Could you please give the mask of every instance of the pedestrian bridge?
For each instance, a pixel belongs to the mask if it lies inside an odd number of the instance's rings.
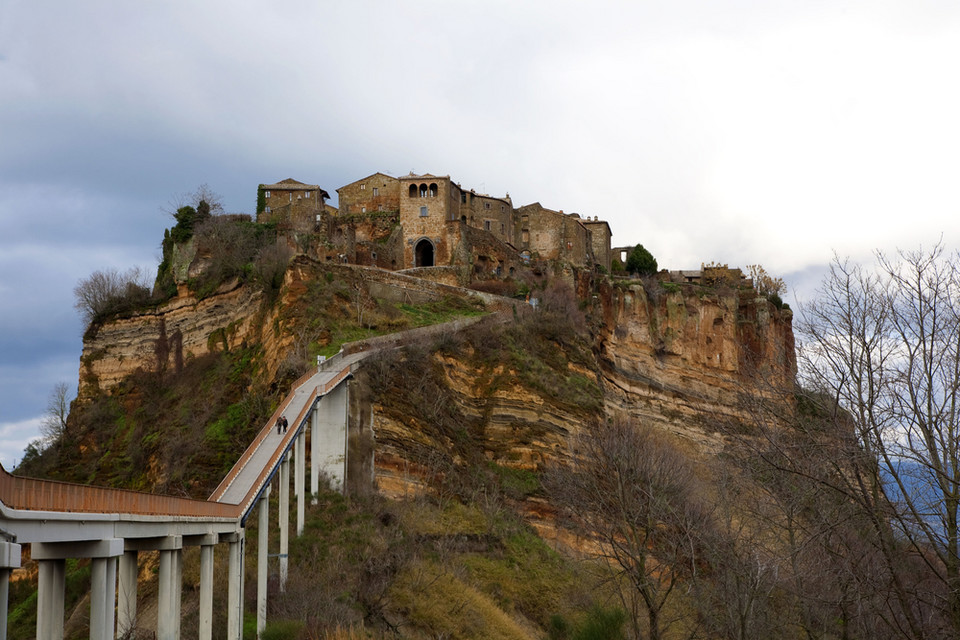
[[[91,559],[90,639],[107,640],[128,633],[137,620],[138,552],[159,552],[157,639],[179,639],[183,548],[200,546],[200,639],[212,638],[215,545],[228,544],[228,585],[227,638],[242,638],[244,573],[244,527],[255,512],[259,523],[257,558],[257,635],[266,627],[268,522],[271,485],[276,484],[279,492],[280,588],[284,588],[287,575],[288,530],[292,463],[297,535],[303,532],[308,459],[311,496],[318,494],[321,476],[341,489],[346,481],[349,387],[352,369],[367,354],[336,355],[296,382],[293,389],[207,501],[11,476],[0,467],[0,640],[6,639],[10,571],[20,566],[22,546],[28,544],[39,569],[36,638],[61,640],[64,629],[65,562],[72,557]],[[278,433],[275,424],[280,415],[286,416],[290,424],[285,433]],[[307,431],[310,435],[310,453],[306,451]]]

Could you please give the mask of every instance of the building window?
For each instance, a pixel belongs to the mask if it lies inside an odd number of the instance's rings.
[[[420,209],[420,217],[427,217],[428,213],[428,208],[425,206],[421,206]]]
[[[383,205],[381,204],[379,205],[378,206],[378,211],[383,211]]]
[[[306,192],[305,193],[305,198],[309,199],[312,192],[308,191]]]
[[[361,213],[366,213],[366,208],[364,205],[361,209]]]
[[[427,197],[427,185],[425,184],[421,184],[419,188],[419,194],[421,198],[423,198]]]
[[[409,198],[413,198],[417,197],[417,187],[415,184],[411,184],[409,188]]]
[[[466,203],[467,201],[467,195],[465,192],[461,192],[461,203]]]
[[[487,220],[485,220],[484,223],[484,228],[486,231],[490,231],[491,227],[491,221]]]
[[[500,225],[500,231],[501,235],[504,235],[505,233],[505,225],[506,224],[502,223]]]
[[[266,213],[270,213],[271,212],[271,208],[269,207],[265,207],[265,211]]]
[[[490,210],[491,206],[489,202],[485,202],[484,205],[484,209]]]
[[[524,244],[529,242],[529,231],[525,230],[523,230],[521,236],[521,240]]]
[[[265,198],[269,198],[271,197],[271,193],[268,189],[266,192],[265,190]]]
[[[437,184],[433,183],[431,183],[429,189],[429,196],[432,197],[436,197],[438,192],[438,188]]]
[[[501,212],[504,212],[505,210],[505,205],[501,204]]]
[[[361,184],[360,186],[360,190],[365,190],[365,186],[366,186],[365,184]]]
[[[378,196],[379,194],[379,188],[375,187],[373,189],[373,194],[374,196]]]

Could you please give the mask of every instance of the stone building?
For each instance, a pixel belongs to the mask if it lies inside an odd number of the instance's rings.
[[[306,184],[289,178],[276,183],[259,185],[258,190],[257,223],[276,222],[282,227],[304,232],[312,232],[321,220],[326,210],[325,200],[329,198],[329,194],[317,185]]]
[[[399,211],[399,183],[398,179],[379,172],[337,189],[339,209],[339,214],[344,216],[379,211]]]
[[[592,221],[588,218],[582,221],[583,225],[590,231],[591,235],[593,255],[595,264],[602,266],[605,270],[610,270],[612,265],[613,253],[611,249],[612,233],[609,224],[605,221],[600,220],[595,215]]]
[[[577,214],[569,214],[544,208],[539,202],[520,207],[516,212],[516,222],[519,233],[519,249],[531,260],[559,261],[583,268],[593,268],[595,263],[592,234]]]

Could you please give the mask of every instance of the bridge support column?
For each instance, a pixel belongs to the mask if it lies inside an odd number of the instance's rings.
[[[119,637],[124,637],[132,631],[136,623],[137,605],[138,557],[138,551],[125,549],[124,553],[119,559],[119,581],[117,599],[117,629]]]
[[[305,482],[305,447],[306,429],[300,431],[295,444],[295,461],[294,486],[296,487],[297,505],[296,536],[301,536],[304,530],[305,514],[305,495],[306,491]]]
[[[38,594],[37,617],[37,640],[63,640],[64,616],[65,559],[38,560]]]
[[[107,558],[93,558],[91,566],[91,595],[90,636],[91,640],[114,640],[114,607],[117,579],[117,557],[109,557]]]
[[[214,568],[214,547],[219,541],[219,534],[210,533],[183,536],[183,546],[200,546],[200,574],[199,613],[199,627],[198,636],[199,640],[211,640],[213,624],[213,590]]]
[[[157,640],[179,640],[180,634],[180,620],[182,581],[182,536],[168,536],[159,547],[158,602]]]
[[[229,543],[228,554],[228,601],[227,624],[227,640],[242,640],[243,602],[244,562],[244,550],[245,538],[244,531],[240,530],[239,532],[221,536],[220,540]]]
[[[319,492],[320,445],[319,430],[320,413],[319,402],[314,408],[311,415],[311,452],[310,456],[311,472],[310,476],[312,500],[311,504],[316,505]]]
[[[112,640],[114,633],[114,603],[116,583],[116,559],[123,554],[125,542],[121,539],[112,538],[107,540],[67,542],[33,543],[31,549],[31,557],[39,562],[38,609],[37,638],[44,640],[52,639],[61,640],[63,636],[64,620],[65,559],[70,558],[91,558],[91,593],[90,638],[97,640]]]
[[[258,533],[258,571],[257,580],[258,584],[257,599],[257,636],[260,637],[266,625],[268,568],[267,562],[268,558],[269,516],[269,505],[270,487],[266,487],[260,499],[259,510]]]
[[[21,545],[10,542],[0,542],[0,640],[6,640],[7,636],[8,603],[9,597],[9,581],[12,570],[21,566]]]
[[[286,583],[288,575],[289,526],[290,512],[289,502],[290,476],[290,458],[288,453],[280,464],[280,489],[278,518],[280,541],[279,570],[279,581],[281,593],[285,592]]]
[[[312,469],[319,465],[319,470],[330,479],[332,489],[345,491],[346,481],[347,449],[347,429],[349,386],[348,382],[343,382],[320,399],[318,406],[319,414],[317,422],[319,427],[312,435],[314,442],[313,451],[316,455],[316,459],[312,461]],[[320,454],[321,448],[325,453]]]

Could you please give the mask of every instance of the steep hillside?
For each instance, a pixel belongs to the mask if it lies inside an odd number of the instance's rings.
[[[81,388],[63,441],[25,458],[20,473],[205,497],[279,401],[291,382],[313,364],[316,354],[334,354],[343,343],[501,308],[471,327],[428,337],[400,349],[387,349],[365,361],[351,390],[349,500],[329,495],[311,512],[307,535],[292,545],[293,570],[287,596],[272,598],[270,618],[277,633],[309,638],[338,627],[354,629],[350,637],[569,638],[637,636],[661,623],[640,621],[640,605],[623,594],[628,574],[614,568],[601,532],[588,526],[587,505],[571,509],[563,490],[563,470],[585,466],[591,440],[623,416],[655,436],[648,452],[665,451],[681,475],[695,476],[703,484],[685,486],[683,508],[699,514],[696,559],[665,555],[652,537],[642,544],[658,552],[639,564],[667,593],[656,613],[674,621],[664,627],[687,635],[710,616],[698,606],[721,592],[718,580],[700,578],[698,572],[720,575],[713,550],[730,542],[715,529],[719,518],[701,509],[718,492],[712,485],[733,432],[716,428],[716,417],[747,430],[743,396],[757,378],[780,384],[793,380],[791,315],[749,289],[624,279],[560,270],[484,288],[530,291],[532,302],[499,300],[421,279],[368,268],[321,263],[301,255],[292,259],[275,287],[234,275],[201,292],[180,280],[176,295],[147,308],[97,320],[86,334],[80,370]],[[662,514],[653,519],[659,531],[675,526]],[[167,273],[186,275],[174,262]]]

